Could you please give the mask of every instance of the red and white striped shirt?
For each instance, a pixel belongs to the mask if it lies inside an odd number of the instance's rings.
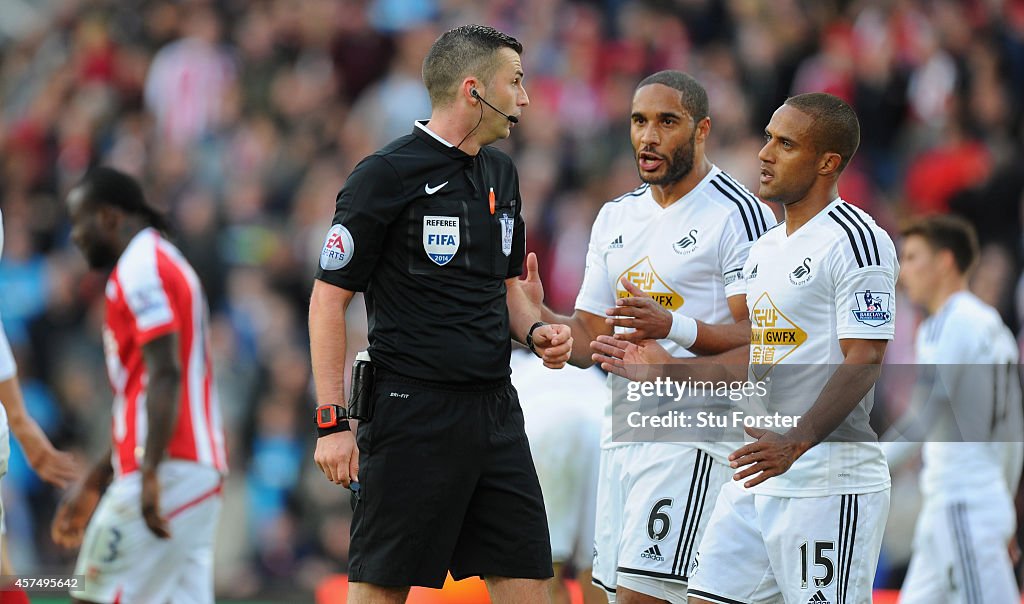
[[[204,294],[197,275],[178,250],[154,229],[147,228],[137,234],[123,252],[107,282],[105,294],[107,304],[104,331],[104,344],[107,369],[114,393],[112,434],[113,438],[112,464],[118,477],[137,471],[141,463],[147,436],[146,386],[148,379],[142,349],[143,345],[159,337],[172,333],[177,333],[181,377],[180,398],[176,424],[168,448],[168,457],[198,462],[226,472],[227,464],[219,405],[214,386],[207,331],[208,312]]]

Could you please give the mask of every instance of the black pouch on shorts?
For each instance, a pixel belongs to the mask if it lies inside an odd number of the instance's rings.
[[[348,406],[349,417],[368,423],[372,420],[374,413],[373,387],[374,383],[374,367],[367,351],[361,351],[357,355],[353,365],[351,389]]]

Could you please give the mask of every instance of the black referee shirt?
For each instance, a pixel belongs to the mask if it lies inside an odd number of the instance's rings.
[[[430,381],[464,383],[500,380],[509,377],[510,333],[504,279],[521,275],[525,246],[525,229],[517,170],[510,158],[499,150],[483,147],[475,158],[447,144],[417,126],[411,134],[397,139],[356,165],[337,198],[335,216],[321,253],[316,278],[348,290],[365,292],[369,329],[370,354],[376,366],[411,377]]]

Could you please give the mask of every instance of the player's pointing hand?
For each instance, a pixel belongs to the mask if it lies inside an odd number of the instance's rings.
[[[632,332],[615,334],[616,338],[631,342],[638,342],[648,339],[662,339],[668,337],[672,324],[672,314],[646,293],[624,277],[619,281],[631,297],[616,299],[616,307],[605,310],[608,316],[606,323],[615,327],[632,328]]]

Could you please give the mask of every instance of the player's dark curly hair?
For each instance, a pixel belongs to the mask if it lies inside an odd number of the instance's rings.
[[[99,166],[88,171],[79,184],[86,192],[86,199],[89,203],[102,204],[118,208],[132,214],[143,216],[151,226],[166,232],[168,228],[167,220],[161,212],[147,203],[140,184],[132,177],[115,169],[104,166]]]
[[[860,126],[856,113],[850,105],[838,97],[825,93],[807,93],[788,98],[785,103],[812,118],[813,122],[811,136],[816,149],[819,153],[832,152],[840,154],[841,160],[837,174],[843,171],[858,149],[860,140]]]
[[[522,55],[523,46],[517,39],[488,26],[472,24],[457,27],[442,34],[433,44],[425,57],[422,69],[422,77],[433,106],[442,107],[456,99],[457,87],[464,77],[474,75],[487,84],[492,79],[498,66],[495,60],[495,53],[502,48],[509,48]]]
[[[677,90],[681,93],[682,106],[692,117],[695,125],[709,115],[709,103],[707,93],[704,87],[692,77],[685,73],[675,70],[664,70],[648,76],[637,85],[636,89],[653,84],[661,84]]]

